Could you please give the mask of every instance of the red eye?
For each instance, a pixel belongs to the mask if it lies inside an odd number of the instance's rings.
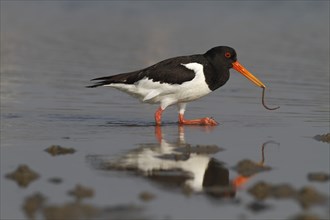
[[[230,52],[226,52],[225,55],[226,58],[230,58],[231,57],[231,53]]]

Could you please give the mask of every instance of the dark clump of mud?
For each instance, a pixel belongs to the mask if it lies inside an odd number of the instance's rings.
[[[315,189],[311,187],[304,187],[298,191],[297,199],[301,206],[305,209],[317,204],[322,204],[326,201],[326,197],[322,195]]]
[[[322,219],[318,216],[313,214],[305,213],[300,213],[302,214],[298,214],[294,216],[291,218],[289,219],[294,220],[320,220]]]
[[[82,219],[86,220],[99,219],[115,220],[120,219],[148,219],[143,213],[144,209],[138,206],[129,204],[127,205],[119,205],[112,207],[100,207],[90,204],[83,203],[79,202],[71,202],[58,205],[47,205],[41,210],[45,220],[76,219]]]
[[[318,135],[314,136],[314,139],[318,141],[330,143],[330,133],[328,133],[326,134]]]
[[[29,219],[40,219],[50,220],[71,219],[83,219],[87,220],[98,219],[106,219],[110,220],[125,219],[150,219],[144,214],[144,210],[142,207],[132,204],[126,204],[113,206],[101,207],[96,206],[92,204],[88,204],[81,201],[68,202],[61,204],[49,204],[45,198],[41,193],[36,193],[32,195],[25,198],[22,208],[28,220]]]
[[[291,185],[287,184],[279,184],[281,185],[276,185],[272,186],[272,197],[273,197],[277,199],[292,198],[296,196],[296,191]]]
[[[326,173],[320,172],[311,172],[313,173],[308,173],[307,177],[309,181],[311,181],[324,182],[329,181],[330,177],[330,175]]]
[[[21,187],[26,187],[33,181],[39,178],[39,174],[32,170],[26,165],[19,165],[17,169],[11,173],[6,174],[6,178],[16,181],[17,184]]]
[[[218,186],[220,185],[216,186],[205,187],[204,190],[207,195],[212,197],[213,198],[235,198],[236,194],[235,188],[232,186]],[[239,202],[239,200],[236,200],[236,202]]]
[[[96,217],[99,217],[100,213],[100,209],[94,206],[89,204],[75,203],[65,203],[67,204],[59,205],[50,205],[45,207],[42,211],[44,216],[46,220],[55,219],[92,219]]]
[[[315,189],[311,187],[303,187],[302,189],[298,190],[288,184],[284,184],[274,185],[267,183],[263,181],[259,181],[247,191],[252,195],[258,200],[263,200],[267,198],[284,199],[293,199],[300,204],[302,208],[306,209],[314,205],[320,205],[326,203],[326,197],[320,193]]]
[[[68,195],[70,195],[76,198],[77,201],[81,200],[85,198],[92,198],[94,195],[94,190],[90,188],[82,186],[79,184],[77,184],[75,188],[72,190],[68,191]]]
[[[60,147],[62,146],[57,145],[53,145],[44,150],[53,156],[61,155],[72,154],[76,152],[76,150],[72,148]]]
[[[44,196],[40,193],[36,193],[32,195],[27,197],[26,198],[22,207],[25,214],[29,219],[35,219],[36,213],[40,210],[41,210],[46,200]]]
[[[254,196],[257,200],[263,200],[271,196],[271,192],[272,186],[269,184],[263,181],[261,181],[257,183],[247,191]]]
[[[251,161],[252,160],[244,159],[246,160],[241,160],[234,168],[239,174],[243,176],[248,177],[260,172],[267,171],[271,170],[271,168],[267,166],[262,165],[262,164]]]
[[[268,210],[271,206],[262,202],[258,201],[254,201],[247,205],[247,208],[253,212],[258,213],[256,212],[260,212]]]
[[[63,180],[61,178],[57,177],[52,177],[54,178],[50,178],[47,180],[51,183],[55,184],[59,184],[63,182]]]
[[[176,148],[175,150],[176,152],[187,153],[204,154],[215,154],[219,152],[225,150],[215,145],[202,145],[192,146],[188,145],[188,146],[180,148]]]
[[[139,196],[140,200],[145,201],[143,202],[148,202],[155,199],[156,198],[155,194],[152,193],[147,191],[144,191],[140,193]]]

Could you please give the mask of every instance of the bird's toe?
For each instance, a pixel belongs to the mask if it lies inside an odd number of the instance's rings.
[[[218,125],[218,122],[216,121],[212,118],[206,117],[207,118],[203,118],[201,121],[203,125],[207,125],[214,126]]]

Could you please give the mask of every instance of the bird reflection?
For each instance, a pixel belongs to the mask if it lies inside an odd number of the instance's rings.
[[[224,166],[224,163],[211,157],[223,149],[215,145],[199,145],[193,146],[185,142],[184,131],[184,127],[178,126],[178,138],[174,143],[170,143],[165,140],[160,126],[155,126],[155,136],[158,143],[146,144],[140,144],[139,147],[128,152],[124,155],[116,159],[109,159],[109,157],[104,155],[92,155],[88,156],[88,160],[94,168],[104,170],[126,171],[131,172],[135,175],[142,176],[156,184],[158,186],[168,190],[178,190],[187,195],[194,193],[203,193],[214,198],[231,198],[235,197],[237,188],[246,182],[251,177],[240,175],[233,180],[229,179],[229,169]],[[262,151],[263,158],[260,165],[263,166],[264,160],[264,145]]]

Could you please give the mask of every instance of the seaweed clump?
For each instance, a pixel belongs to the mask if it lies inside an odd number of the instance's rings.
[[[252,195],[258,200],[264,200],[268,198],[283,199],[293,199],[299,203],[303,209],[307,209],[314,205],[318,205],[326,203],[326,197],[319,192],[315,189],[311,187],[306,186],[298,190],[287,184],[272,185],[263,181],[259,181],[247,191]]]
[[[53,145],[44,150],[53,156],[64,155],[68,154],[72,154],[76,152],[76,150],[72,148],[68,148],[57,145]]]
[[[5,177],[14,181],[21,187],[26,187],[33,181],[39,178],[39,174],[34,171],[31,169],[26,165],[19,165],[16,170],[10,173],[6,174],[6,176]]]

